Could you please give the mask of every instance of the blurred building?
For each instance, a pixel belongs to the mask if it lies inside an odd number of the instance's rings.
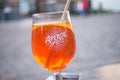
[[[0,0],[0,20],[11,19],[16,19],[21,18],[21,16],[32,14],[35,12],[35,1],[37,0]]]

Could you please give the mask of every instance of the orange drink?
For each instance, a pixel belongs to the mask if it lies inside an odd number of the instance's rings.
[[[54,71],[58,71],[58,72],[62,71],[71,60],[73,57],[75,53],[76,47],[75,36],[73,32],[73,30],[71,26],[71,23],[68,21],[64,21],[66,22],[55,22],[51,23],[37,24],[33,24],[32,29],[32,47],[33,55],[36,61],[48,70],[54,72]]]

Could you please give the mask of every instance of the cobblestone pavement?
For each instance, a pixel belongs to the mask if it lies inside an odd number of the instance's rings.
[[[76,38],[77,47],[76,54],[73,60],[72,61],[66,68],[63,72],[72,72],[82,73],[82,80],[106,80],[108,79],[105,79],[99,78],[99,74],[95,70],[105,66],[120,64],[120,14],[110,14],[108,15],[93,15],[85,17],[79,16],[73,16],[71,17],[73,26],[75,32]],[[17,21],[0,22],[0,80],[45,80],[51,73],[45,70],[34,61],[31,50],[31,29],[32,21],[31,17],[26,19],[16,20]],[[117,78],[116,79],[110,78],[109,80],[120,80],[120,74],[117,74]],[[116,67],[119,68],[116,72],[120,72],[120,67]],[[114,76],[113,74],[111,77]],[[112,69],[114,68],[109,68]]]

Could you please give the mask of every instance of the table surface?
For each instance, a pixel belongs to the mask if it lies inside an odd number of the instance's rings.
[[[96,69],[91,70],[84,73],[81,75],[81,80],[88,80],[88,78],[86,79],[86,76],[88,76],[88,75],[90,76],[90,80],[92,80],[93,77],[93,80],[119,80],[120,79],[120,64],[111,64],[111,65],[100,66],[102,67],[96,68]],[[87,75],[86,73],[88,73]],[[90,74],[90,75],[89,75]]]
[[[62,77],[66,78],[64,79],[67,80],[67,79],[70,80],[71,77],[71,80],[79,80],[77,79],[82,80],[88,80],[88,75],[89,77],[89,79],[92,80],[119,80],[120,78],[120,64],[114,64],[110,65],[104,66],[88,71],[87,71],[83,73],[62,73]],[[50,76],[45,80],[54,80],[53,77],[54,76]]]

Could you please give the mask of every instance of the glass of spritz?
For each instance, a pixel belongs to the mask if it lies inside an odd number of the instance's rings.
[[[59,80],[61,79],[60,76],[61,72],[65,67],[66,69],[67,64],[71,61],[75,53],[76,47],[76,42],[74,33],[70,19],[70,16],[69,11],[66,11],[65,13],[64,20],[61,20],[61,17],[63,13],[63,11],[60,11],[56,12],[51,12],[35,14],[33,15],[32,32],[32,49],[33,55],[36,61],[47,70],[51,72],[55,75],[55,80]]]

